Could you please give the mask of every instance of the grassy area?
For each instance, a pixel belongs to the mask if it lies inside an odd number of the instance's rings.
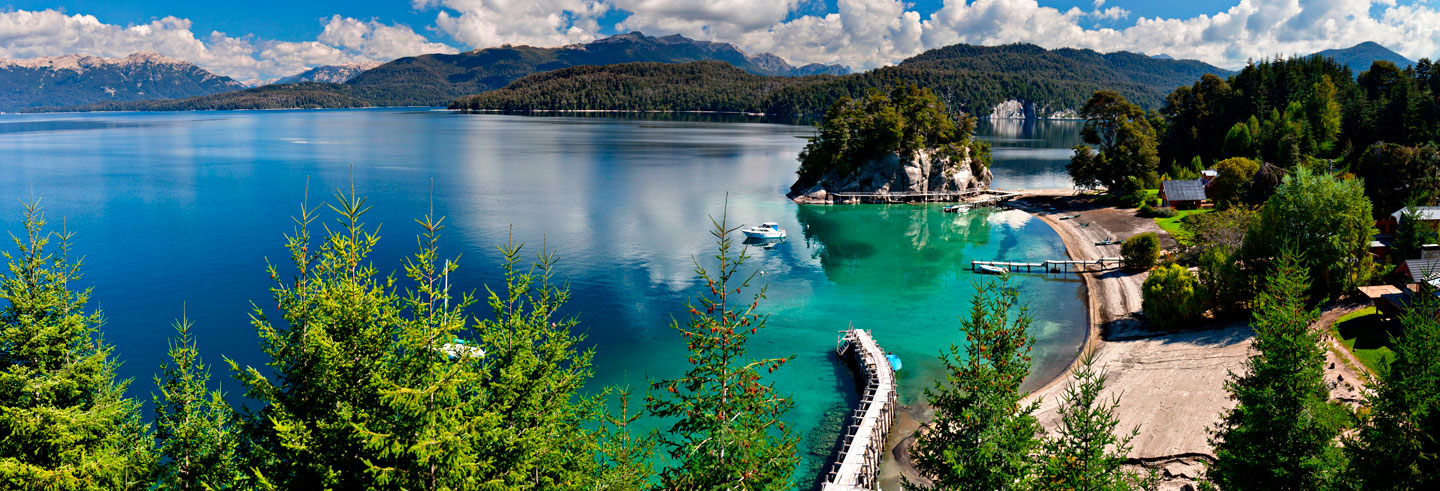
[[[1335,322],[1331,329],[1333,334],[1372,372],[1376,372],[1394,356],[1390,347],[1392,343],[1390,336],[1398,333],[1398,326],[1393,322],[1384,322],[1373,306],[1345,315]]]
[[[1188,236],[1181,230],[1180,221],[1184,217],[1196,214],[1207,213],[1213,211],[1213,209],[1197,209],[1195,210],[1176,210],[1175,217],[1165,218],[1156,218],[1154,219],[1158,226],[1168,233],[1178,241],[1182,243],[1188,242]]]

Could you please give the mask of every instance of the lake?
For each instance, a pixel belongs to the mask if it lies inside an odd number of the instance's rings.
[[[436,214],[447,217],[441,253],[460,257],[461,269],[451,276],[452,287],[479,291],[500,281],[496,246],[512,236],[535,252],[542,246],[561,255],[558,269],[573,293],[566,312],[577,317],[596,353],[594,388],[627,383],[641,394],[647,380],[679,376],[687,363],[682,340],[669,323],[685,320],[686,300],[699,292],[692,259],[712,254],[708,217],[727,211],[732,223],[780,222],[790,240],[768,249],[752,248],[750,267],[763,271],[769,327],[751,340],[752,355],[797,357],[774,376],[778,388],[797,402],[787,420],[805,436],[803,473],[816,473],[839,428],[819,423],[845,413],[854,399],[848,373],[833,355],[838,331],[851,326],[872,330],[878,341],[905,362],[899,376],[901,404],[915,403],[940,374],[939,349],[964,340],[958,329],[978,279],[969,272],[970,260],[1040,260],[1064,257],[1064,247],[1051,228],[1021,211],[987,210],[945,215],[939,205],[800,207],[783,198],[812,127],[698,118],[526,117],[391,108],[379,110],[0,115],[0,215],[9,233],[20,233],[21,199],[39,197],[52,224],[75,233],[74,252],[84,256],[84,285],[95,288],[91,305],[106,312],[105,339],[116,347],[122,377],[135,379],[129,393],[147,401],[175,319],[185,313],[195,323],[200,352],[215,368],[215,379],[229,391],[238,387],[220,367],[224,355],[244,365],[264,365],[248,315],[252,304],[271,305],[266,262],[289,259],[282,246],[308,189],[312,206],[352,183],[373,207],[365,222],[381,227],[382,241],[371,258],[381,271],[399,271],[433,195]],[[981,121],[978,133],[994,143],[996,188],[1070,187],[1064,164],[1080,135],[1077,122]],[[1068,363],[1085,334],[1084,288],[1077,278],[1018,274],[1013,283],[1033,308],[1036,364],[1032,380],[1049,380]]]

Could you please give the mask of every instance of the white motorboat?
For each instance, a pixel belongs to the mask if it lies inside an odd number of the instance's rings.
[[[979,265],[975,268],[980,272],[990,274],[995,274],[999,275],[1008,274],[1010,271],[1006,268],[997,266],[989,265]]]
[[[446,343],[437,350],[451,359],[462,358],[483,358],[486,354],[484,350],[480,347],[471,345],[464,340],[459,338],[454,338],[451,343]]]
[[[758,239],[778,239],[786,237],[786,231],[778,226],[780,225],[775,222],[766,222],[756,226],[744,229],[742,231],[746,237]]]

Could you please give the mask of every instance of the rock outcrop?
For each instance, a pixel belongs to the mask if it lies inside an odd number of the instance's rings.
[[[903,192],[951,192],[988,189],[994,177],[988,168],[973,161],[970,157],[968,148],[962,148],[962,154],[957,158],[934,150],[918,152],[914,157],[907,157],[895,153],[858,165],[854,172],[843,176],[837,171],[833,170],[824,175],[814,184],[798,189],[793,188],[788,197],[800,204],[828,204],[834,202],[834,192],[859,192],[889,194]]]

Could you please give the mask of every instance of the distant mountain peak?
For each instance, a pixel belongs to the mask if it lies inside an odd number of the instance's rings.
[[[238,90],[245,87],[231,78],[217,75],[187,61],[165,56],[153,51],[142,51],[120,58],[109,58],[84,54],[68,54],[59,56],[6,60],[0,60],[0,112],[36,107],[71,106],[90,103],[188,97]]]
[[[1369,69],[1374,61],[1389,61],[1402,68],[1415,64],[1415,62],[1374,41],[1366,41],[1347,48],[1324,50],[1310,55],[1330,58],[1341,64],[1350,68],[1353,74],[1357,75],[1361,72]]]
[[[306,82],[341,83],[347,82],[365,71],[380,66],[383,62],[373,61],[328,65],[314,67],[294,75],[276,80],[272,84],[284,84]]]

